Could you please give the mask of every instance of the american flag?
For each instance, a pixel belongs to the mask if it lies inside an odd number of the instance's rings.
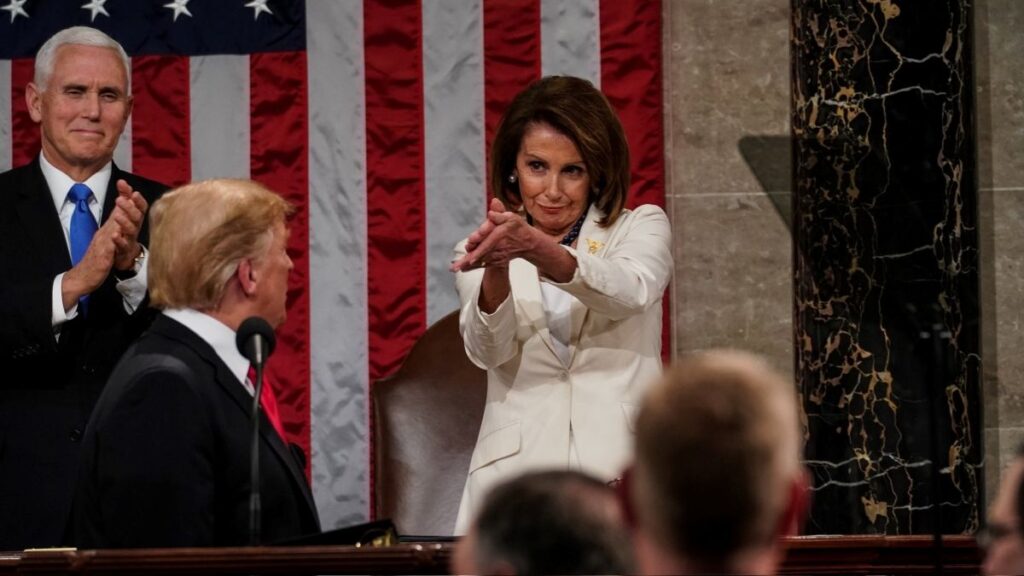
[[[292,224],[289,247],[296,265],[289,293],[289,316],[270,367],[288,436],[311,454],[311,483],[325,528],[361,522],[370,517],[371,482],[369,385],[397,369],[409,348],[427,326],[459,306],[448,266],[454,244],[482,221],[486,205],[486,151],[501,113],[516,93],[543,74],[569,74],[590,79],[608,95],[623,121],[632,152],[633,182],[628,205],[664,202],[661,0],[0,0],[0,170],[30,162],[39,152],[39,131],[27,115],[23,87],[31,80],[34,54],[45,39],[66,26],[90,24],[119,40],[131,56],[134,112],[114,157],[120,167],[172,185],[212,177],[254,178],[283,194],[300,209]]]

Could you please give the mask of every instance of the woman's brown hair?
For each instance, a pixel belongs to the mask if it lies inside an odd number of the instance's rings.
[[[572,140],[581,155],[591,182],[590,201],[606,215],[599,223],[603,226],[609,226],[615,222],[623,210],[630,183],[630,162],[628,146],[621,123],[605,96],[587,80],[569,76],[548,76],[537,81],[517,95],[501,119],[492,146],[489,178],[492,192],[509,208],[518,208],[523,204],[517,183],[509,181],[524,134],[531,124],[546,123]]]

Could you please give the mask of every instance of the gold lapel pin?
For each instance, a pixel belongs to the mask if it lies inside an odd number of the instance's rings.
[[[586,239],[588,247],[588,254],[594,254],[603,247],[604,243],[598,240]]]

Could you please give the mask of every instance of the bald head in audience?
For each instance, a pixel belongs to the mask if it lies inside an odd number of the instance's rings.
[[[629,537],[614,490],[594,478],[573,471],[546,471],[526,474],[497,486],[487,494],[482,507],[455,552],[453,566],[454,574],[528,575],[534,574],[634,574]]]
[[[799,461],[801,445],[795,388],[756,356],[733,351],[713,351],[684,358],[671,368],[646,396],[637,422],[636,459],[631,489],[636,525],[634,540],[639,571],[648,574],[725,573],[748,574],[772,574],[782,559],[779,537],[796,533],[805,511],[807,477]]]

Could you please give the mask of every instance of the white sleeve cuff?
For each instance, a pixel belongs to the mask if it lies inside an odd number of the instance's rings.
[[[476,305],[477,315],[481,323],[486,327],[493,331],[499,330],[505,325],[514,321],[514,315],[511,311],[513,307],[511,291],[498,307],[491,313],[485,313]]]
[[[77,315],[78,303],[76,302],[69,310],[65,311],[63,304],[62,283],[65,273],[61,273],[55,277],[52,287],[51,310],[51,327],[57,329],[64,323],[76,317]]]
[[[140,245],[142,252],[142,257],[139,263],[134,277],[116,282],[116,288],[122,296],[125,310],[128,314],[134,313],[141,304],[145,297],[148,286],[148,252],[145,247]]]
[[[571,278],[566,283],[558,282],[542,274],[539,274],[540,280],[549,284],[560,287],[570,286],[581,282],[582,275],[581,271],[583,264],[576,249],[570,246],[564,245],[559,245],[571,255],[576,262],[576,267]]]

